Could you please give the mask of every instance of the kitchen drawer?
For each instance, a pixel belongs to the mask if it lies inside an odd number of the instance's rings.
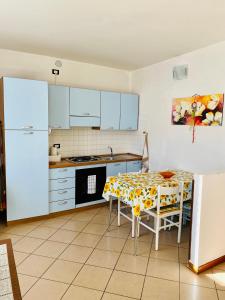
[[[56,191],[62,189],[67,189],[74,188],[75,186],[75,178],[62,178],[58,179],[53,179],[49,180],[49,191]]]
[[[120,173],[126,173],[126,162],[118,162],[116,163],[108,163],[107,166],[107,176],[117,176],[119,172]]]
[[[55,179],[64,178],[75,177],[75,168],[73,167],[70,167],[66,168],[58,168],[50,169],[49,172],[49,179]]]
[[[75,208],[75,200],[73,199],[67,199],[69,200],[65,200],[53,202],[49,203],[49,212],[52,213],[62,211],[69,210]]]
[[[75,199],[75,188],[71,188],[73,189],[66,189],[62,190],[54,191],[49,192],[49,202],[51,202],[63,200],[72,199],[72,198]]]
[[[127,164],[127,170],[128,174],[130,172],[139,172],[141,170],[141,166],[142,164],[140,160],[138,161],[128,161]]]

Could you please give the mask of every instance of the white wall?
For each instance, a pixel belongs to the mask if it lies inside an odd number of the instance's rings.
[[[86,128],[75,128],[68,130],[53,130],[49,138],[50,146],[54,143],[60,143],[62,155],[67,156],[91,154],[98,154],[107,153],[107,146],[112,145],[115,152],[122,152],[126,151],[138,153],[140,147],[136,146],[143,143],[141,137],[135,132],[110,132],[96,131]],[[130,73],[127,71],[74,61],[65,60],[61,60],[63,65],[60,69],[60,76],[57,77],[57,84],[72,86],[83,87],[107,90],[130,92]],[[51,68],[56,68],[54,64],[57,58],[0,49],[0,77],[5,76],[12,76],[31,79],[45,80],[51,83],[55,83],[55,78],[51,73]]]
[[[172,98],[179,97],[191,96],[197,93],[201,95],[215,93],[225,93],[225,42],[224,42],[177,57],[133,72],[132,75],[132,87],[133,91],[139,93],[141,97],[140,116],[140,129],[149,130],[151,165],[152,169],[176,168],[194,171],[225,170],[225,119],[222,127],[197,127],[196,132],[196,142],[192,145],[192,134],[188,126],[171,125],[171,120]],[[172,75],[173,66],[181,64],[189,64],[189,74],[188,79],[177,81],[173,80]]]

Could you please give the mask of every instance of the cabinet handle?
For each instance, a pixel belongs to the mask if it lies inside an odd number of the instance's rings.
[[[131,130],[132,129],[131,125],[130,127],[126,128],[126,130]]]
[[[121,164],[120,163],[116,163],[116,164],[113,165],[115,166],[120,166]]]
[[[69,170],[67,169],[61,169],[58,171],[63,172],[65,172]]]
[[[55,128],[61,128],[61,126],[52,126],[53,130]]]
[[[58,191],[58,194],[65,194],[69,191]]]
[[[59,180],[58,183],[64,183],[68,182],[68,180]]]
[[[88,116],[91,114],[89,113],[83,113],[83,115]]]
[[[59,202],[58,205],[64,205],[68,203],[68,201],[62,201],[64,202]]]
[[[24,126],[20,129],[32,129],[34,127],[30,125],[28,126]]]
[[[25,132],[22,134],[29,135],[34,134],[34,132]]]

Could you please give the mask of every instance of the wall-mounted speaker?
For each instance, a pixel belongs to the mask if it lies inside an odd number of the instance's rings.
[[[175,66],[173,69],[173,79],[176,80],[182,80],[187,78],[188,76],[188,65],[178,65],[180,66]]]

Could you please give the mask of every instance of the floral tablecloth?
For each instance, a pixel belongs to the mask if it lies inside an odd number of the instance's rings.
[[[184,201],[190,200],[192,196],[192,186],[193,174],[189,172],[178,170],[169,170],[176,174],[170,179],[164,179],[158,172],[140,173],[127,173],[116,176],[108,177],[104,188],[103,195],[104,198],[109,201],[110,196],[120,198],[124,199],[122,200],[133,208],[133,212],[135,216],[139,216],[141,211],[145,209],[153,209],[156,205],[157,193],[157,189],[159,185],[166,187],[173,187],[178,186],[179,182],[184,182],[184,188],[183,197]],[[173,204],[177,202],[175,195],[168,196],[162,195],[160,201],[162,206],[165,206]]]

